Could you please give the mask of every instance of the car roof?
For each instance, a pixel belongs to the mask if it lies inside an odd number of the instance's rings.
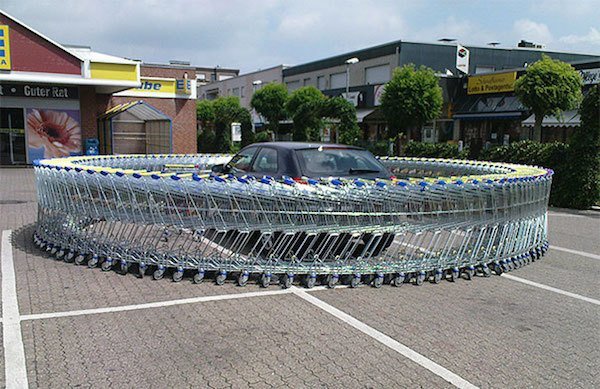
[[[254,143],[245,147],[256,146],[267,146],[280,149],[294,150],[305,149],[310,149],[314,148],[323,147],[331,149],[351,149],[362,150],[362,148],[358,147],[340,144],[336,144],[316,142],[290,142],[287,141],[283,142],[268,142]]]

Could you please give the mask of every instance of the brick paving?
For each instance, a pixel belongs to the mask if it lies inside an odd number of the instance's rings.
[[[446,387],[446,381],[296,296],[285,294],[130,311],[25,321],[21,322],[29,383],[33,387]],[[311,294],[379,330],[476,385],[486,387],[600,387],[596,372],[600,371],[600,310],[598,306],[498,277],[434,285],[348,289],[315,291]],[[37,210],[32,169],[0,169],[0,230],[11,229],[20,315],[125,305],[202,296],[261,291],[255,284],[241,289],[230,283],[220,288],[209,282],[197,286],[189,282],[153,281],[69,264],[46,257],[30,242]],[[542,260],[510,274],[599,300],[600,261],[553,250]],[[600,218],[598,213],[552,210],[549,223],[551,244],[600,254]],[[4,356],[0,357],[0,387],[4,386]]]

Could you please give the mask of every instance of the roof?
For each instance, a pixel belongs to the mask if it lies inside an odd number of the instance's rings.
[[[34,29],[12,16],[7,13],[0,8],[0,14],[10,19],[14,22],[20,25],[34,34],[43,39],[72,56],[80,60],[84,60],[77,55],[73,53],[59,43],[51,39]]]
[[[169,117],[150,105],[141,100],[126,103],[115,106],[106,111],[105,113],[99,116],[98,120],[103,120],[110,119],[124,112],[128,112],[140,120],[146,121],[161,120],[171,120],[171,118]]]
[[[73,55],[83,60],[86,60],[92,62],[110,63],[121,64],[137,64],[138,62],[124,58],[110,55],[93,51],[88,47],[77,46],[73,46],[65,45],[65,50],[66,50]]]

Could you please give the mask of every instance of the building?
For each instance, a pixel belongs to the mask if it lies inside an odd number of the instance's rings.
[[[101,153],[196,153],[197,149],[195,105],[198,81],[226,79],[240,73],[235,69],[229,69],[191,66],[188,62],[172,61],[168,64],[151,64],[96,52],[89,47],[59,44],[0,10],[0,164],[29,164],[37,159],[81,154],[93,150],[97,139]]]
[[[462,96],[465,85],[466,76],[457,70],[457,56],[460,46],[446,43],[425,43],[397,41],[351,52],[283,69],[283,80],[290,91],[309,85],[316,87],[329,96],[344,96],[357,107],[357,118],[366,138],[372,141],[380,138],[387,125],[378,108],[385,83],[390,80],[394,68],[408,64],[422,65],[431,68],[438,74],[444,97],[443,115],[421,131],[412,131],[413,139],[428,141],[452,140],[457,134],[454,117],[457,99]],[[470,76],[519,68],[536,61],[544,54],[566,62],[598,59],[593,55],[559,52],[529,48],[514,48],[482,47],[466,45],[468,62],[466,73]]]

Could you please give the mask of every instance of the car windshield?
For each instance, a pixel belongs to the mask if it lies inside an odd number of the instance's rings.
[[[386,174],[386,169],[374,157],[369,151],[360,149],[353,149],[318,147],[320,148],[302,149],[296,151],[303,169],[303,174],[310,177],[341,176],[348,176],[375,173]]]

